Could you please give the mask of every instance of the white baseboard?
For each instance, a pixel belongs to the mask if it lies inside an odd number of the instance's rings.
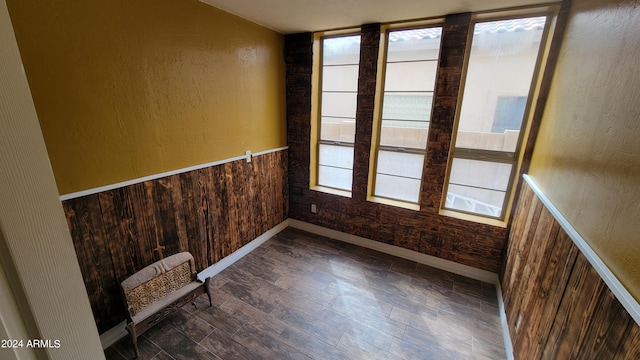
[[[281,231],[288,227],[288,219],[285,220],[239,249],[230,255],[224,258],[215,264],[198,273],[198,278],[202,281],[207,278],[217,274],[243,257],[272,237]],[[128,334],[126,330],[126,321],[124,321],[100,335],[100,339],[103,350],[114,344]]]
[[[202,281],[217,274],[243,257],[258,247],[264,242],[288,227],[289,218],[285,220],[247,244],[221,260],[220,261],[198,273],[198,278]]]
[[[122,321],[122,322],[100,335],[100,340],[104,351],[106,349],[124,337],[128,334],[126,330],[126,321]]]
[[[353,235],[312,224],[294,219],[288,219],[289,226],[323,236],[382,252],[391,255],[410,260],[470,278],[493,284],[499,284],[499,279],[498,274],[439,258],[414,251]]]
[[[501,286],[500,281],[496,282],[496,286],[498,301],[499,312],[503,334],[503,338],[506,354],[507,360],[514,360],[513,345],[511,339],[507,320],[505,307],[503,299]]]

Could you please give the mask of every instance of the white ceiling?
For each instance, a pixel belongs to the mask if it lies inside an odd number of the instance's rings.
[[[497,9],[548,2],[543,0],[233,0],[232,0],[199,0],[208,4],[284,34],[309,31],[316,31],[355,26],[368,23],[381,22],[388,22],[440,16],[449,14]]]

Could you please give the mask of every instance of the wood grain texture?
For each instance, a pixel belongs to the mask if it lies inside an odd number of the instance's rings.
[[[287,152],[279,151],[255,157],[250,164],[243,160],[166,177],[65,201],[63,205],[98,329],[102,333],[125,319],[125,310],[118,285],[126,277],[161,258],[186,250],[193,254],[198,272],[214,264],[286,219],[288,215]]]
[[[640,326],[633,322],[630,322],[623,337],[627,341],[623,341],[618,348],[615,354],[614,358],[617,359],[627,360],[638,359],[640,358]]]
[[[507,237],[506,229],[439,215],[438,211],[443,187],[459,84],[470,20],[469,14],[447,16],[444,27],[443,44],[448,53],[439,63],[437,86],[436,96],[434,110],[428,147],[428,157],[421,197],[421,211],[417,211],[366,201],[366,191],[374,105],[372,93],[375,84],[379,38],[379,25],[371,24],[362,26],[360,72],[354,157],[353,196],[349,198],[310,190],[309,183],[310,149],[312,48],[313,39],[310,33],[287,35],[285,41],[287,104],[287,118],[289,153],[289,173],[290,217],[317,225],[431,255],[497,273],[500,269],[502,253]],[[314,214],[310,212],[311,204],[316,204],[318,211]]]
[[[589,329],[591,320],[598,300],[597,294],[602,290],[604,283],[600,281],[597,272],[581,254],[577,259],[568,282],[566,290],[559,307],[543,353],[543,358],[552,359],[567,359],[576,358],[576,351],[581,347],[586,333]]]
[[[637,358],[640,351],[640,328],[622,306],[594,269],[531,189],[525,181],[518,201],[501,278],[505,310],[515,359],[628,359]]]
[[[185,307],[172,317],[164,320],[139,338],[141,358],[156,359],[162,351],[176,359],[320,359],[324,360],[361,359],[505,359],[495,286],[411,261],[292,228],[288,228],[269,239],[249,254],[217,274],[210,283],[213,307],[203,295],[195,300],[197,307]],[[131,358],[131,340],[125,337],[106,351],[107,359]]]

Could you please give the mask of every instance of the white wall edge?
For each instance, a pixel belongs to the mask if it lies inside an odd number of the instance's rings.
[[[636,323],[640,325],[640,305],[611,271],[608,267],[579,233],[575,229],[542,191],[530,176],[524,174],[523,178],[546,207],[579,249],[598,273],[623,306],[632,317]]]
[[[285,219],[284,221],[264,233],[252,241],[221,260],[215,264],[198,273],[198,279],[202,281],[207,278],[217,274],[243,257],[264,243],[264,242],[288,227],[288,219]],[[126,321],[124,321],[100,335],[100,339],[103,350],[106,349],[124,337],[128,335],[126,328]]]
[[[60,201],[64,201],[115,189],[143,182],[192,171],[223,164],[235,161],[247,159],[247,155],[243,155],[234,157],[208,163],[193,166],[170,171],[151,175],[126,181],[94,188],[72,193],[66,194],[60,196]],[[252,157],[263,155],[274,152],[286,150],[289,148],[287,147],[282,147],[278,148],[272,149],[254,153],[253,152]]]
[[[506,314],[502,291],[500,282],[498,281],[496,284],[496,288],[500,318],[504,344],[507,360],[514,360],[513,348],[513,344],[510,335]]]
[[[470,278],[494,284],[499,283],[498,274],[476,268],[440,258],[376,241],[338,231],[290,218],[289,221],[289,226],[316,234],[382,252],[391,255],[410,260]]]

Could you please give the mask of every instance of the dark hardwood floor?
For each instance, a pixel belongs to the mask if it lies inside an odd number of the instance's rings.
[[[248,255],[211,279],[213,307],[209,307],[205,295],[198,298],[195,307],[188,305],[174,316],[157,325],[139,338],[141,359],[505,359],[495,286],[357,246],[288,228],[266,242]],[[127,336],[105,351],[107,359],[132,359],[134,354]]]

